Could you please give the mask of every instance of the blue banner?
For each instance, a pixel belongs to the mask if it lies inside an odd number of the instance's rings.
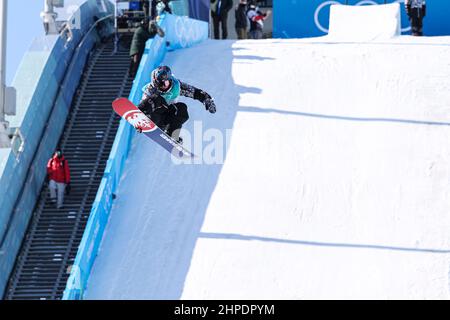
[[[330,5],[335,4],[362,5],[373,5],[397,2],[401,3],[401,8],[402,34],[410,34],[410,24],[404,8],[404,0],[321,0],[284,0],[280,1],[274,1],[274,13],[273,34],[275,38],[297,38],[322,36],[328,33],[329,17]],[[424,20],[424,35],[429,36],[435,36],[450,35],[450,24],[448,21],[450,14],[450,0],[433,0],[427,2],[427,14]]]
[[[184,48],[192,46],[207,39],[208,37],[208,23],[194,19],[189,18],[185,16],[179,16],[167,14],[162,17],[161,26],[166,34],[165,39],[168,43],[167,49],[170,51]]]
[[[204,21],[209,22],[209,20],[210,0],[189,0],[189,16],[190,18]]]

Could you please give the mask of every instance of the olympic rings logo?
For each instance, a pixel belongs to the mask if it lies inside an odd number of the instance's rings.
[[[325,33],[329,33],[329,29],[323,27],[319,20],[320,11],[326,6],[335,4],[338,5],[342,5],[342,3],[338,1],[334,0],[330,0],[324,2],[317,7],[314,14],[314,20],[316,27],[320,30]],[[362,0],[355,4],[356,6],[367,5],[379,5],[378,3],[373,0]],[[400,29],[402,32],[406,32],[410,30],[411,28],[412,27],[408,27]],[[397,0],[395,2],[399,3],[403,3],[406,1],[404,0]]]
[[[183,48],[187,47],[193,44],[196,41],[194,40],[199,38],[201,33],[200,26],[190,19],[186,17],[177,16],[175,23],[175,32],[176,36],[180,43],[180,46]]]

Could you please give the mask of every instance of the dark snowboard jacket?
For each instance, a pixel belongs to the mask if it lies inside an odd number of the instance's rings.
[[[218,16],[223,17],[221,18],[227,17],[229,10],[231,10],[233,6],[233,1],[231,0],[221,0],[221,1],[219,13],[218,15],[217,12],[213,10],[211,10],[211,14],[214,18],[214,16]],[[216,2],[220,0],[210,0],[211,4],[215,3]]]
[[[406,0],[405,3],[405,7],[407,14],[410,18],[415,17],[419,18],[420,19],[426,16],[426,1],[424,0]]]
[[[244,28],[246,29],[248,25],[248,20],[246,12],[247,10],[247,5],[245,4],[240,3],[236,8],[235,11],[235,28]]]
[[[143,95],[139,104],[138,108],[151,119],[154,120],[158,119],[161,115],[167,113],[170,109],[170,105],[180,96],[182,96],[197,100],[204,104],[206,99],[211,99],[210,95],[204,91],[193,86],[173,78],[173,85],[176,85],[176,89],[173,93],[169,93],[170,98],[169,99],[165,93],[161,92],[151,83],[147,84],[143,89]]]

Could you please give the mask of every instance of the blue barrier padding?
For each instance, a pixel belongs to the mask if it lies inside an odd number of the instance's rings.
[[[93,265],[105,230],[113,203],[113,195],[118,186],[128,154],[135,131],[122,119],[120,124],[94,204],[91,211],[81,243],[64,292],[63,300],[75,300],[82,299],[89,277]],[[156,37],[148,41],[129,97],[135,104],[139,103],[142,93],[141,88],[149,81],[151,70],[162,62],[167,51],[188,47],[208,39],[208,23],[183,17],[179,17],[168,14],[163,16],[159,22],[166,34],[165,38]],[[168,40],[170,45],[166,46]]]
[[[328,30],[330,5],[334,4],[367,5],[400,2],[401,10],[402,34],[411,34],[410,27],[410,23],[406,14],[403,0],[334,0],[305,0],[301,1],[295,0],[284,0],[282,1],[274,1],[273,6],[274,19],[273,20],[273,34],[274,38],[293,38],[316,37],[326,35]],[[434,0],[432,1],[427,1],[427,12],[424,21],[424,34],[428,36],[437,36],[450,35],[450,23],[447,22],[450,15],[450,1],[446,0]]]
[[[65,38],[60,36],[48,36],[36,39],[22,61],[13,83],[18,92],[18,111],[16,116],[7,118],[12,126],[19,127],[25,141],[25,148],[18,158],[10,151],[0,178],[0,247],[0,294],[4,291],[8,278],[13,266],[30,218],[46,175],[46,164],[56,146],[63,129],[71,104],[73,96],[76,90],[89,54],[98,37],[95,32],[86,33],[94,22],[93,16],[102,17],[98,9],[96,0],[87,0],[73,13],[87,23],[80,30],[73,30],[73,36],[71,41],[67,42]],[[114,12],[114,7],[109,5],[110,15]]]
[[[199,39],[206,40],[208,35],[208,24],[202,21],[189,18],[185,16],[177,16],[168,14],[162,17],[161,25],[166,32],[165,40],[169,42],[168,50],[172,50],[186,48],[198,43]]]

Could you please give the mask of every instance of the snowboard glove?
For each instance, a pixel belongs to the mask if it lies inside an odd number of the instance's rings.
[[[423,16],[424,18],[426,14],[426,5],[424,4],[422,8]]]
[[[66,185],[65,192],[66,195],[69,195],[71,190],[71,186],[70,183]]]
[[[211,98],[207,98],[204,102],[204,103],[206,110],[207,110],[211,113],[215,113],[216,111],[216,106],[213,99]]]
[[[195,100],[199,100],[200,102],[204,103],[206,99],[211,99],[211,96],[206,92],[202,90],[195,88],[192,87],[193,91],[194,89],[194,93],[193,97]]]

